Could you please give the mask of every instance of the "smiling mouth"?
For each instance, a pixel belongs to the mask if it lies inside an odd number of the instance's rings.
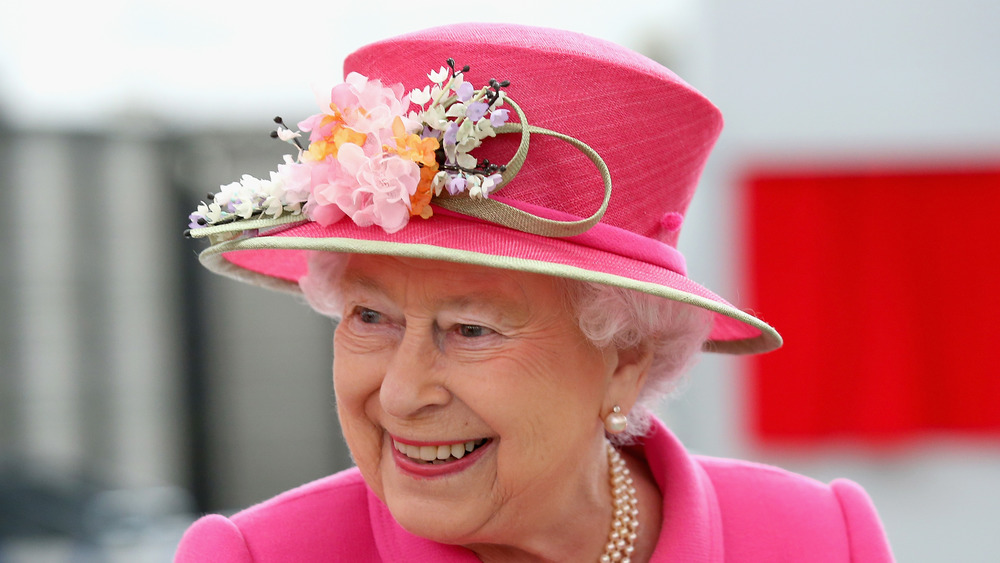
[[[490,439],[484,438],[477,440],[432,446],[420,446],[405,444],[393,439],[393,447],[399,452],[408,458],[418,463],[438,465],[455,461],[471,453],[486,444]]]

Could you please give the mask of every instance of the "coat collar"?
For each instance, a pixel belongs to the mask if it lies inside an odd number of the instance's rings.
[[[660,420],[654,418],[651,430],[631,453],[644,455],[663,497],[663,523],[651,563],[707,561],[723,561],[723,542],[721,516],[715,492],[707,474],[679,441]]]
[[[637,445],[630,447],[630,453],[647,460],[653,476],[663,496],[663,523],[651,563],[706,561],[723,561],[723,551],[721,517],[714,489],[706,473],[662,422],[654,418],[650,432]],[[368,503],[372,529],[381,558],[385,561],[433,561],[461,563],[479,561],[472,552],[462,547],[440,544],[412,534],[403,529],[394,519],[386,506],[368,489]]]

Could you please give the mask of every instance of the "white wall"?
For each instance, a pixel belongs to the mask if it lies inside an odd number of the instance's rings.
[[[919,1],[889,0],[825,3],[796,0],[704,1],[695,43],[688,45],[691,71],[686,76],[723,110],[727,125],[691,210],[681,242],[694,277],[738,302],[739,257],[732,255],[741,216],[733,201],[740,175],[751,165],[810,163],[861,165],[876,163],[943,165],[1000,159],[1000,33],[996,33],[1000,4],[991,0]],[[938,435],[885,452],[843,444],[807,451],[777,451],[756,446],[747,434],[740,376],[740,364],[731,359],[707,358],[698,366],[687,395],[667,408],[672,423],[689,447],[709,454],[749,458],[776,464],[825,481],[844,475],[863,484],[877,504],[899,561],[995,561],[1000,545],[1000,443]],[[731,222],[718,222],[720,212]]]

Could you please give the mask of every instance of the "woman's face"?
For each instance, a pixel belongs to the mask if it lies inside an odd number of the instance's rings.
[[[342,282],[344,309],[334,340],[334,377],[339,415],[347,443],[367,483],[406,529],[418,535],[446,543],[465,544],[494,541],[557,515],[561,517],[583,497],[607,495],[601,413],[606,412],[608,384],[614,368],[608,354],[594,347],[579,330],[565,294],[565,284],[553,277],[442,262],[374,256],[352,256]]]

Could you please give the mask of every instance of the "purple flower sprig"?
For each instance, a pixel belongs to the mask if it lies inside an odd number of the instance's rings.
[[[486,159],[480,160],[470,153],[480,146],[485,139],[496,136],[496,129],[507,123],[511,109],[501,109],[505,99],[505,93],[502,89],[510,85],[510,81],[491,79],[489,85],[478,89],[465,80],[465,74],[470,70],[470,66],[457,67],[454,59],[448,58],[445,66],[428,74],[432,85],[411,91],[410,102],[418,106],[419,110],[411,114],[422,126],[421,136],[438,138],[440,145],[435,154],[439,172],[435,175],[432,186],[436,195],[446,190],[449,194],[468,193],[470,197],[487,197],[501,182],[506,166],[492,163]]]

